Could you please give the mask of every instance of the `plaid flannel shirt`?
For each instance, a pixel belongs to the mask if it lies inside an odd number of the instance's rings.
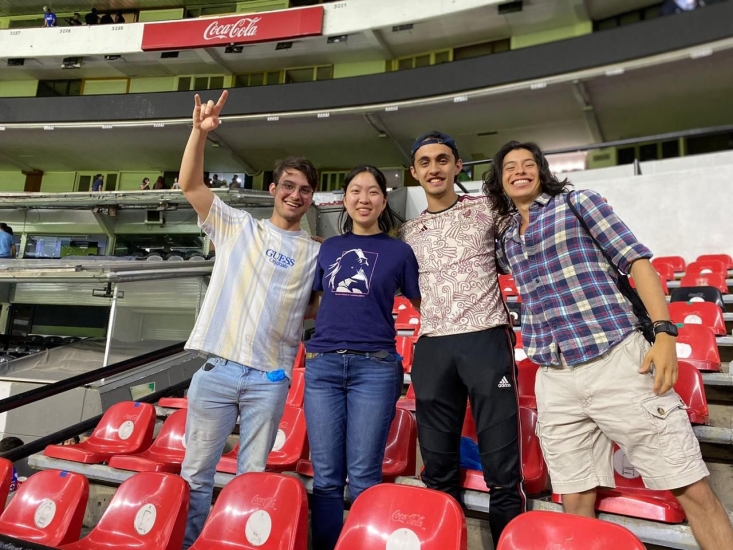
[[[497,262],[504,271],[512,273],[522,300],[522,335],[525,352],[535,362],[541,365],[560,365],[560,352],[568,365],[580,364],[599,356],[621,341],[639,325],[627,299],[618,290],[613,270],[567,205],[564,193],[554,196],[544,193],[538,197],[530,207],[529,222],[522,241],[519,234],[520,218],[518,212],[497,242]],[[571,200],[598,241],[622,272],[628,273],[633,262],[641,258],[651,258],[652,252],[636,240],[631,231],[596,192],[586,190],[572,193]]]

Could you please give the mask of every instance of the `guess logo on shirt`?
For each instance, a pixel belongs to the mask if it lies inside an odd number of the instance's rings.
[[[270,259],[268,260],[276,266],[287,269],[295,265],[295,260],[272,249],[266,249],[266,256]]]

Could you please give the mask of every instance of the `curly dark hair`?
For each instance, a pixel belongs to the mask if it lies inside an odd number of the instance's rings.
[[[360,173],[367,172],[371,174],[375,179],[384,197],[387,198],[387,185],[386,178],[382,171],[371,165],[359,165],[350,171],[345,180],[343,189],[345,194],[350,182]],[[397,218],[394,212],[387,203],[385,208],[378,218],[378,226],[381,231],[388,234],[397,226]],[[348,213],[344,205],[339,216],[338,224],[341,228],[342,233],[353,232],[353,220]]]
[[[501,147],[493,158],[491,166],[482,176],[483,182],[482,191],[489,197],[498,220],[503,220],[516,211],[516,207],[505,193],[503,188],[502,175],[504,158],[512,151],[522,149],[529,151],[533,156],[539,168],[539,175],[542,192],[555,196],[570,189],[571,185],[568,179],[560,180],[550,171],[549,165],[542,151],[535,142],[526,142],[510,141]]]

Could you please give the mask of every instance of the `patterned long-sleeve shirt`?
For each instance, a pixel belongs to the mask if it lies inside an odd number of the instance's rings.
[[[615,272],[567,205],[565,193],[554,196],[545,193],[539,196],[530,207],[529,224],[523,236],[519,235],[520,217],[517,213],[508,228],[497,241],[497,260],[501,269],[512,272],[522,299],[522,337],[525,351],[532,360],[541,365],[560,364],[560,352],[569,366],[582,363],[601,355],[636,329],[638,322],[627,299],[619,292]],[[630,230],[598,193],[586,190],[572,193],[571,200],[597,240],[623,273],[628,273],[633,262],[641,258],[651,258],[651,251],[639,242]]]

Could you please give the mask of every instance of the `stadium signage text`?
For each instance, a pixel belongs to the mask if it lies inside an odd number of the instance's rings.
[[[194,19],[145,24],[143,31],[142,51],[176,50],[286,40],[302,37],[322,35],[323,29],[323,16],[324,10],[322,5],[300,9],[292,9],[258,13],[254,15],[236,15],[224,17]]]

